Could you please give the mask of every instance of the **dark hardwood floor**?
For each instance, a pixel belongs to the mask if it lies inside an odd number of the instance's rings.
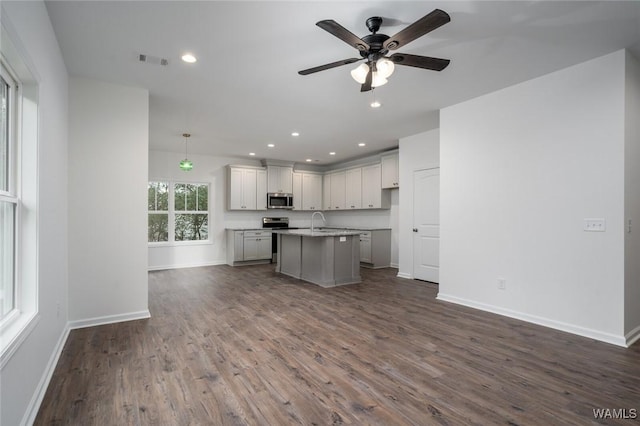
[[[362,284],[326,289],[274,273],[272,265],[235,267],[221,266],[149,272],[150,319],[75,330],[71,332],[36,419],[35,424],[107,425],[289,425],[363,425],[500,424],[535,425],[640,424],[640,419],[594,419],[594,409],[625,409],[608,414],[632,416],[640,410],[640,344],[627,349],[436,300],[437,285],[396,278],[396,269],[362,270]]]

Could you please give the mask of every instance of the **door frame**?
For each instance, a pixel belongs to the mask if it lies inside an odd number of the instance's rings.
[[[438,170],[438,176],[440,176],[440,165],[435,167],[429,167],[419,168],[412,170],[412,205],[411,226],[415,228],[416,218],[415,212],[416,198],[415,177],[416,173],[421,172],[432,170]],[[417,279],[423,281],[420,279],[415,277],[416,260],[415,243],[416,233],[412,232],[411,247],[412,256],[411,259],[411,271],[412,279]],[[438,202],[441,199],[440,194],[440,190],[438,190]],[[440,243],[438,242],[438,251],[440,251]],[[438,237],[438,241],[440,242],[440,237]],[[424,282],[430,282],[429,280]],[[439,264],[438,269],[439,271]]]

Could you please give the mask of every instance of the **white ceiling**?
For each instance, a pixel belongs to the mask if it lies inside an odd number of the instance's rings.
[[[192,133],[188,151],[225,156],[248,157],[250,151],[263,158],[303,162],[307,157],[318,161],[314,164],[327,164],[396,147],[398,139],[438,127],[438,109],[624,48],[640,57],[640,2],[477,1],[403,2],[216,1],[139,1],[47,1],[47,6],[69,74],[149,89],[150,97],[150,149],[183,152],[182,132]],[[349,72],[357,63],[302,77],[296,71],[359,55],[355,49],[314,25],[321,19],[333,19],[360,37],[368,33],[364,21],[373,15],[389,19],[379,32],[391,35],[436,8],[449,12],[452,21],[397,51],[451,59],[449,67],[439,72],[397,66],[388,84],[373,91],[383,108],[371,109],[372,92],[362,94]],[[141,53],[169,59],[168,67],[141,63],[136,58]],[[198,63],[189,66],[179,58],[187,50],[198,56]],[[301,132],[298,138],[291,137],[291,131]],[[358,142],[365,142],[367,146],[359,149]]]

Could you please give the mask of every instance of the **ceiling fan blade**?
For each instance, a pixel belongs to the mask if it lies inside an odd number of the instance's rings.
[[[303,70],[297,73],[301,75],[306,75],[333,68],[344,65],[350,64],[365,59],[363,58],[350,58],[319,66]]]
[[[316,25],[355,48],[361,51],[366,51],[370,49],[370,46],[348,30],[333,20],[323,20],[316,23]]]
[[[370,67],[369,71],[367,74],[365,81],[362,85],[360,91],[363,92],[369,91],[372,89],[373,71],[373,67]]]
[[[432,31],[449,22],[450,22],[450,16],[445,12],[439,9],[436,9],[425,16],[386,40],[383,45],[384,48],[388,50],[394,50]]]
[[[441,71],[449,65],[450,60],[446,59],[437,58],[415,55],[399,53],[396,53],[388,57],[393,63],[399,65],[409,66],[437,71]]]

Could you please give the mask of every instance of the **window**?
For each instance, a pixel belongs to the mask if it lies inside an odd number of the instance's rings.
[[[16,271],[17,224],[16,219],[18,215],[19,201],[16,185],[16,142],[14,129],[17,115],[16,82],[12,77],[4,63],[2,63],[0,79],[0,94],[1,100],[0,123],[0,323],[9,318],[16,309],[17,282]]]
[[[38,242],[38,165],[37,161],[38,143],[38,105],[39,89],[37,80],[23,60],[23,51],[14,45],[5,26],[1,24],[0,55],[0,370],[13,355],[38,321],[38,271],[37,264]]]
[[[148,189],[148,242],[163,242],[168,241],[168,229],[169,203],[168,199],[169,195],[169,187],[167,183],[161,182],[149,182]]]
[[[209,240],[208,230],[209,218],[209,184],[203,183],[182,183],[154,181],[148,183],[148,242],[153,243],[195,241]]]
[[[175,241],[208,240],[208,184],[175,184],[174,188],[175,206]]]

